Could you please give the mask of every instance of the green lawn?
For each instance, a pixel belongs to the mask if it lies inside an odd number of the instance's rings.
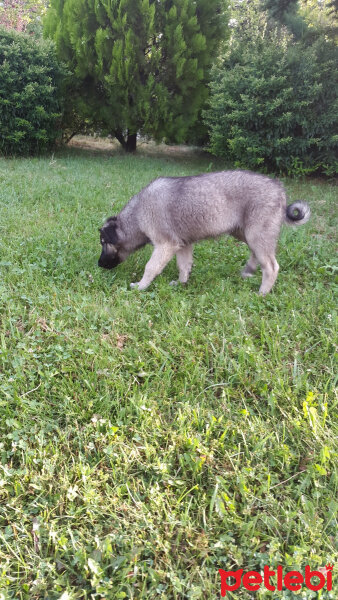
[[[203,154],[140,150],[135,156],[73,147],[47,158],[0,160],[0,567],[0,599],[92,599],[220,599],[220,569],[260,570],[266,565],[302,570],[308,564],[315,569],[335,560],[336,496],[334,423],[338,409],[334,392],[334,252],[336,191],[331,182],[284,180],[292,201],[301,197],[312,205],[312,221],[300,228],[283,227],[278,255],[280,274],[272,293],[263,299],[257,295],[261,273],[244,282],[239,275],[248,254],[246,246],[227,237],[197,245],[191,280],[185,288],[168,286],[177,273],[174,260],[145,293],[129,289],[129,282],[139,280],[151,248],[143,248],[112,272],[96,267],[100,251],[98,227],[125,204],[130,197],[157,176],[194,174],[224,167]],[[226,598],[296,598],[292,591],[248,594],[243,588]],[[297,598],[334,598],[333,592],[310,592],[304,586]]]

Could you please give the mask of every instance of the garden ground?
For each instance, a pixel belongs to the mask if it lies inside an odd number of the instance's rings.
[[[279,248],[280,274],[272,293],[263,299],[257,295],[261,273],[244,282],[239,275],[248,254],[246,246],[228,237],[197,244],[191,280],[186,287],[171,288],[168,283],[177,276],[174,260],[144,293],[128,288],[141,275],[151,248],[145,247],[112,272],[96,267],[100,251],[98,227],[149,181],[160,175],[187,175],[226,167],[201,153],[142,146],[133,157],[110,145],[78,139],[67,149],[45,158],[0,160],[0,457],[0,599],[11,599],[203,599],[220,598],[219,570],[261,570],[266,565],[283,565],[286,570],[322,567],[335,560],[336,497],[334,425],[337,403],[334,393],[334,254],[336,189],[331,182],[283,180],[292,200],[301,198],[311,203],[312,221],[300,228],[283,227]],[[270,592],[261,589],[255,598],[293,598],[293,591]],[[299,598],[334,598],[327,592],[311,592],[303,588]],[[253,597],[242,589],[227,598]]]

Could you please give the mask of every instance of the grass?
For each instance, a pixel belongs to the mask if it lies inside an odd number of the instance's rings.
[[[245,246],[229,238],[198,244],[190,283],[185,288],[168,286],[177,273],[173,261],[145,293],[129,289],[129,282],[139,279],[151,249],[142,249],[112,273],[97,268],[99,245],[98,226],[155,176],[192,174],[221,167],[200,154],[141,150],[133,157],[114,150],[73,147],[48,158],[0,160],[0,341],[0,600],[63,599],[208,599],[221,597],[219,570],[261,570],[265,564],[299,570],[308,564],[315,569],[335,560],[336,497],[334,423],[338,411],[334,390],[334,223],[336,192],[332,184],[314,180],[285,180],[291,199],[305,198],[313,209],[310,223],[298,229],[283,227],[278,257],[280,272],[274,291],[264,299],[257,295],[261,274],[243,282],[239,275],[248,253]],[[271,594],[262,588],[256,598],[293,598],[296,594],[285,590]],[[311,592],[303,587],[299,598],[333,598],[333,592]],[[244,588],[226,598],[252,598]]]

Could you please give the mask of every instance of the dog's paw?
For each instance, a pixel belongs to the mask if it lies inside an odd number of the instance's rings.
[[[173,280],[168,284],[171,286],[177,286],[179,282],[177,280]]]
[[[139,285],[139,283],[137,282],[133,283],[130,283],[130,288],[133,289],[138,289]]]

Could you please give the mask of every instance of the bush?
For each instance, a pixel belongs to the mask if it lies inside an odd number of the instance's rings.
[[[322,37],[308,47],[301,42],[293,43],[286,37],[271,32],[256,39],[254,43],[240,44],[232,48],[221,64],[214,68],[211,89],[210,108],[203,114],[210,133],[210,151],[216,155],[227,158],[238,166],[297,175],[320,171],[332,175],[337,165],[335,154],[338,136],[334,135],[337,110],[337,101],[335,97],[335,65],[337,58],[337,49],[334,44]]]
[[[49,41],[45,41],[20,32],[0,28],[0,153],[7,155],[14,154],[34,154],[39,153],[51,147],[59,135],[58,127],[61,114],[61,87],[64,74],[63,68],[57,61],[53,44]]]

